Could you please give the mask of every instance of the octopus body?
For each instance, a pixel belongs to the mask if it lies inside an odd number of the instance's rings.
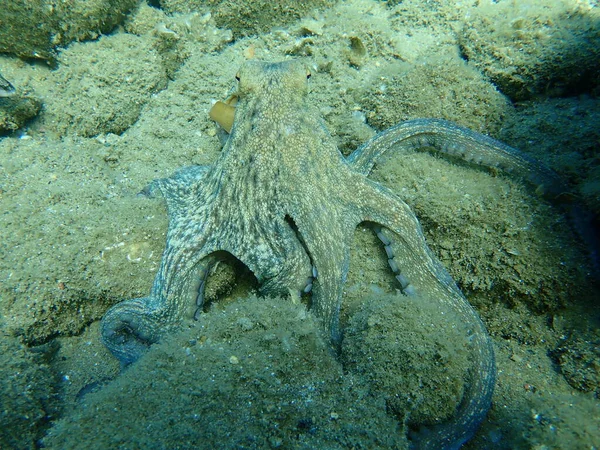
[[[212,165],[183,168],[169,178],[153,181],[149,191],[160,192],[167,202],[169,225],[162,261],[149,296],[120,302],[107,312],[102,321],[102,339],[124,366],[135,361],[170,328],[196,313],[202,304],[204,283],[210,268],[225,251],[242,262],[255,274],[263,293],[276,296],[312,291],[311,310],[320,320],[334,347],[339,346],[341,339],[339,317],[343,286],[348,273],[351,238],[357,226],[364,223],[372,226],[384,246],[400,289],[406,295],[418,294],[429,301],[442,302],[454,310],[469,329],[465,339],[472,355],[472,368],[469,372],[464,396],[453,419],[416,436],[412,442],[418,448],[458,448],[474,434],[490,407],[496,374],[493,346],[482,321],[426,243],[418,220],[409,207],[394,192],[366,177],[379,157],[389,150],[399,151],[408,147],[433,146],[441,151],[543,180],[550,176],[542,167],[503,144],[445,121],[424,119],[406,122],[377,135],[347,158],[342,156],[316,110],[307,100],[309,74],[299,61],[272,63],[252,61],[240,68],[233,128],[220,156]]]

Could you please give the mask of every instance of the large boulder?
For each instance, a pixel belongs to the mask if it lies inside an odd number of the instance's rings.
[[[109,32],[122,22],[127,14],[138,4],[138,0],[71,0],[67,2],[48,0],[11,0],[3,3],[0,9],[0,53],[9,53],[28,58],[38,58],[52,60],[56,57],[55,50],[72,42],[97,38],[100,34]]]

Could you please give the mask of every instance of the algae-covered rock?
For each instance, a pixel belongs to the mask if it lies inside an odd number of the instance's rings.
[[[600,11],[582,2],[567,0],[551,2],[536,0],[518,1],[482,2],[471,13],[463,28],[460,38],[462,53],[496,83],[502,92],[515,101],[519,101],[541,95],[560,96],[581,92],[600,84]]]
[[[520,103],[512,116],[507,117],[499,140],[511,143],[514,147],[524,150],[561,174],[572,183],[571,192],[591,211],[600,218],[600,161],[597,150],[600,139],[600,102],[592,96],[581,96],[575,97],[546,99],[542,102],[528,101]]]
[[[2,382],[0,386],[0,448],[7,449],[20,449],[37,448],[36,444],[51,416],[55,413],[56,399],[55,379],[48,366],[43,360],[42,353],[34,353],[19,342],[19,340],[2,329],[0,322],[0,378]]]
[[[450,310],[428,299],[408,297],[388,294],[367,298],[350,320],[349,326],[345,331],[343,350],[343,359],[348,370],[367,380],[374,396],[383,396],[388,411],[397,415],[402,422],[420,424],[446,421],[453,417],[464,393],[465,373],[469,370],[470,364],[466,328]]]
[[[345,374],[323,336],[316,318],[303,306],[284,299],[250,297],[235,301],[222,310],[216,308],[200,316],[198,321],[150,348],[149,352],[103,389],[84,396],[81,407],[57,421],[44,440],[46,448],[77,449],[83,442],[94,442],[95,448],[273,448],[367,448],[372,449],[405,448],[406,440],[394,417],[386,413],[384,404],[364,396],[367,392],[359,380]]]
[[[552,353],[552,355],[560,367],[562,373],[569,384],[574,388],[583,392],[594,392],[596,396],[600,395],[600,333],[596,332],[595,335],[581,337],[575,334],[564,339]]]
[[[83,44],[76,43],[60,54],[56,91],[53,95],[54,101],[48,105],[48,116],[45,120],[52,122],[52,126],[62,135],[67,131],[89,137],[105,133],[120,134],[136,121],[143,106],[152,94],[166,87],[167,77],[161,58],[148,40],[132,35],[123,33],[104,37],[95,42]]]
[[[267,32],[272,28],[278,26],[284,26],[306,15],[315,9],[326,8],[335,4],[335,0],[311,0],[300,2],[293,0],[285,0],[274,2],[267,0],[260,0],[256,1],[250,0],[243,1],[229,0],[161,0],[161,6],[169,13],[179,12],[188,13],[195,11],[211,11],[219,27],[231,29],[235,36],[251,35],[263,32]]]
[[[34,97],[27,95],[21,95],[17,94],[9,97],[0,97],[0,133],[7,132],[13,132],[20,128],[30,119],[36,116],[39,112],[42,106],[41,101]]]
[[[75,41],[96,38],[99,34],[109,32],[122,21],[138,2],[138,0],[66,0],[62,1],[44,0],[14,0],[2,2],[0,10],[0,53],[10,53],[29,58],[55,59],[55,49]]]
[[[141,4],[134,13],[130,15],[124,26],[126,32],[152,39],[154,47],[161,57],[166,70],[170,78],[175,78],[175,73],[181,65],[192,53],[212,53],[220,50],[233,39],[232,31],[225,29],[221,29],[216,26],[214,19],[210,13],[203,14],[199,12],[166,14],[163,10],[151,7],[146,4]]]
[[[510,110],[510,105],[505,97],[475,69],[464,62],[457,56],[431,56],[414,64],[404,63],[394,63],[384,66],[374,74],[372,82],[366,83],[366,87],[357,91],[357,100],[365,112],[368,123],[380,131],[407,120],[431,117],[447,119],[476,130],[484,130],[491,135],[498,132]],[[414,101],[417,92],[420,102]]]

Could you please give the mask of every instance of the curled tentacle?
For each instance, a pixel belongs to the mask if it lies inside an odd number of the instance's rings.
[[[566,210],[573,229],[589,250],[595,276],[600,278],[600,236],[597,230],[597,218],[569,192],[568,187],[558,174],[535,159],[501,142],[484,135],[442,119],[415,119],[398,124],[376,135],[352,153],[347,160],[353,168],[364,175],[368,175],[376,163],[389,152],[400,152],[413,149],[432,148],[441,153],[478,165],[498,169],[524,180],[534,186],[537,193],[544,195],[548,200],[555,201]]]
[[[144,297],[121,302],[109,309],[102,320],[101,327],[102,341],[115,357],[120,361],[122,366],[126,366],[134,362],[144,354],[150,345],[158,341],[161,332],[160,319],[160,310],[154,309],[148,309],[147,305],[155,302],[151,297]]]
[[[119,303],[110,308],[102,319],[101,328],[102,341],[116,358],[120,361],[122,366],[126,366],[134,362],[142,356],[150,345],[159,341],[161,337],[168,329],[170,324],[175,324],[185,317],[193,318],[203,303],[204,285],[208,272],[216,260],[212,255],[188,268],[186,276],[182,272],[176,281],[169,283],[164,274],[169,271],[164,269],[164,263],[169,258],[163,258],[163,265],[157,275],[150,295],[146,297],[128,300]]]

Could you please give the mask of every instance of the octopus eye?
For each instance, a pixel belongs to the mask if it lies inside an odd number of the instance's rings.
[[[307,70],[306,74],[306,78],[309,79],[310,79],[311,75],[311,72]]]
[[[240,77],[239,73],[236,73],[235,78],[238,82],[240,81]]]

